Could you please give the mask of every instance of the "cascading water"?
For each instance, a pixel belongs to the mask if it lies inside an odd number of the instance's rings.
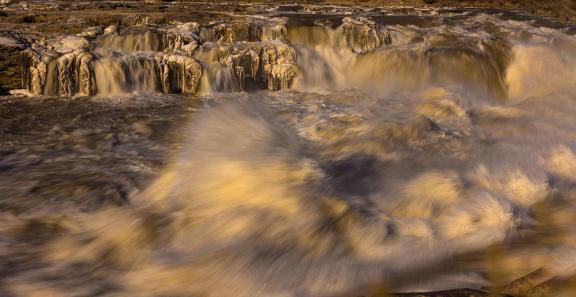
[[[334,29],[322,25],[288,28],[288,37],[295,45],[299,52],[300,64],[303,73],[298,84],[304,88],[347,88],[354,87],[379,90],[404,89],[420,89],[436,85],[447,86],[458,85],[467,89],[483,92],[498,98],[506,98],[506,89],[504,74],[510,60],[510,46],[507,40],[501,37],[473,31],[465,34],[457,29],[441,28],[425,30],[400,26],[393,26],[378,30],[361,23],[351,25],[345,20],[344,24]],[[346,29],[351,26],[365,29]]]
[[[570,283],[576,272],[574,237],[576,146],[576,38],[564,29],[550,29],[496,15],[465,11],[436,12],[430,15],[378,15],[374,10],[356,14],[263,11],[259,16],[235,16],[232,22],[221,22],[98,28],[73,36],[55,38],[54,45],[35,44],[23,51],[24,83],[34,98],[68,111],[59,116],[39,111],[38,103],[1,109],[31,112],[9,123],[13,130],[39,131],[35,140],[7,133],[7,143],[26,146],[24,150],[0,150],[0,188],[6,189],[7,204],[29,203],[28,217],[7,216],[7,227],[0,228],[0,259],[20,243],[40,264],[23,263],[22,271],[7,281],[9,296],[26,296],[39,287],[55,296],[263,296],[366,296],[381,288],[396,292],[418,292],[464,288],[527,296],[542,289],[541,283],[552,283],[545,295],[573,296]],[[39,248],[27,245],[26,235],[38,229],[56,234]],[[77,267],[87,267],[88,273],[70,276]],[[125,206],[102,205],[105,197]],[[77,97],[53,103],[53,97]],[[59,209],[62,199],[73,206]]]
[[[108,95],[119,95],[133,91],[153,92],[159,89],[159,80],[157,76],[158,70],[154,57],[147,56],[121,55],[113,53],[101,53],[94,65],[94,74],[96,83],[98,87],[98,93]]]
[[[100,44],[102,47],[120,51],[129,52],[154,51],[153,52],[163,51],[164,47],[161,38],[158,33],[151,31],[146,31],[142,32],[131,32],[124,35],[111,34],[102,39]]]

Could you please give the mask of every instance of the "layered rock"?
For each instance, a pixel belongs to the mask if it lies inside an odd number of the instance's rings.
[[[58,95],[65,96],[82,95],[86,96],[95,94],[95,86],[92,66],[93,56],[91,52],[92,48],[90,43],[86,38],[78,36],[64,36],[49,40],[35,40],[26,50],[22,52],[22,62],[23,84],[32,95]]]
[[[57,59],[57,66],[58,74],[53,76],[58,77],[58,94],[64,96],[82,95],[86,96],[94,94],[95,88],[92,62],[93,64],[93,56],[91,53],[82,51],[66,54]],[[52,75],[49,72],[48,75]]]

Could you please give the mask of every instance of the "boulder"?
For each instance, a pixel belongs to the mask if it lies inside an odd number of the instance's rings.
[[[381,28],[373,21],[363,17],[353,18],[348,17],[343,19],[343,23],[341,27],[342,34],[344,45],[349,48],[355,53],[362,54],[373,51],[385,44],[391,44],[391,36],[385,29]]]

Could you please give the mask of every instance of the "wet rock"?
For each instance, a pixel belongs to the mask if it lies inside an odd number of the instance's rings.
[[[90,50],[91,46],[90,42],[85,38],[78,36],[65,36],[50,43],[54,50],[60,53],[66,53],[81,49],[82,50]]]
[[[82,95],[87,96],[95,93],[95,85],[93,79],[91,44],[87,39],[79,36],[62,36],[53,40],[45,41],[41,39],[34,40],[22,53],[22,60],[23,84],[32,95],[60,95],[65,96]]]
[[[241,90],[249,88],[276,90],[287,89],[291,87],[298,73],[298,69],[296,52],[293,47],[279,41],[266,43],[257,42],[251,43],[236,43],[232,45],[218,45],[211,48],[203,48],[208,52],[203,54],[209,65],[215,62],[219,64],[220,69],[208,69],[209,74],[215,71],[222,71],[222,67],[230,75],[227,79],[232,81],[231,86],[237,86]]]
[[[286,41],[287,29],[285,25],[286,20],[283,18],[270,18],[268,19],[252,19],[248,21],[244,20],[217,24],[200,29],[200,37],[203,42],[236,43],[234,42],[252,42],[280,40]]]
[[[232,79],[240,89],[244,89],[247,84],[260,82],[264,82],[266,80],[261,79],[260,74],[262,46],[255,43],[253,44],[244,44],[236,46],[228,45],[221,45],[210,49],[210,53],[208,59],[212,63],[216,62],[227,69],[232,75]]]
[[[167,29],[163,37],[164,48],[174,52],[186,54],[191,56],[197,48],[199,46],[200,40],[199,34],[200,30],[200,25],[194,22],[190,22],[179,25],[174,28]]]
[[[257,79],[261,59],[257,51],[251,48],[247,48],[242,50],[235,54],[231,55],[232,66],[235,72],[241,81],[245,81],[246,79],[250,79],[254,80]]]
[[[60,55],[57,53],[51,53],[44,56],[33,50],[26,50],[23,55],[24,84],[32,95],[51,95],[72,96],[76,95],[87,96],[95,94],[96,88],[93,71],[93,55],[89,52],[80,50]]]
[[[30,93],[36,95],[44,94],[44,87],[46,79],[46,70],[47,66],[45,62],[41,60],[40,55],[36,52],[32,50],[27,50],[22,53],[23,84]]]
[[[353,18],[348,17],[343,19],[343,23],[341,27],[344,45],[349,48],[355,53],[362,54],[375,50],[385,44],[391,44],[391,36],[385,29],[381,28],[373,21],[363,17]]]
[[[293,4],[291,5],[280,5],[275,9],[278,11],[288,11],[293,12],[300,11],[304,9],[304,6],[303,6],[299,4]]]
[[[260,35],[261,37],[262,28],[253,22],[243,21],[237,21],[233,22],[217,24],[210,27],[203,28],[200,33],[201,41],[212,42],[231,43],[241,41],[257,41],[261,40]]]
[[[161,83],[163,91],[168,93],[195,94],[199,87],[202,71],[200,64],[194,59],[187,56],[175,54],[163,54],[156,57],[156,60],[159,66],[160,71]]]
[[[269,90],[281,90],[290,88],[298,74],[296,51],[292,47],[282,44],[277,45],[268,45],[263,48],[262,59],[262,67],[263,75],[266,79]]]
[[[262,35],[261,39],[264,41],[270,41],[279,40],[286,41],[287,39],[287,33],[288,35],[287,27],[282,23],[278,24],[276,24],[269,26],[264,27],[262,31]]]
[[[86,29],[82,32],[78,34],[77,35],[77,36],[85,38],[93,39],[102,34],[103,32],[102,28],[98,26],[94,27],[91,27]]]
[[[118,25],[111,25],[104,29],[104,35],[108,35],[110,34],[117,33],[118,29],[119,29]]]

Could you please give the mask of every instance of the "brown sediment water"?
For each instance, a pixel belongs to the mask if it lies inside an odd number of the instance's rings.
[[[21,54],[24,89],[0,98],[0,220],[0,296],[273,296],[347,296],[387,294],[437,296],[483,296],[492,292],[517,296],[571,296],[576,268],[574,238],[574,191],[576,124],[576,41],[569,26],[544,27],[534,20],[478,10],[377,10],[325,5],[296,6],[291,11],[282,6],[248,5],[250,13],[227,13],[229,19],[123,23],[84,28],[80,33],[40,35],[31,29],[2,32],[0,44]]]

